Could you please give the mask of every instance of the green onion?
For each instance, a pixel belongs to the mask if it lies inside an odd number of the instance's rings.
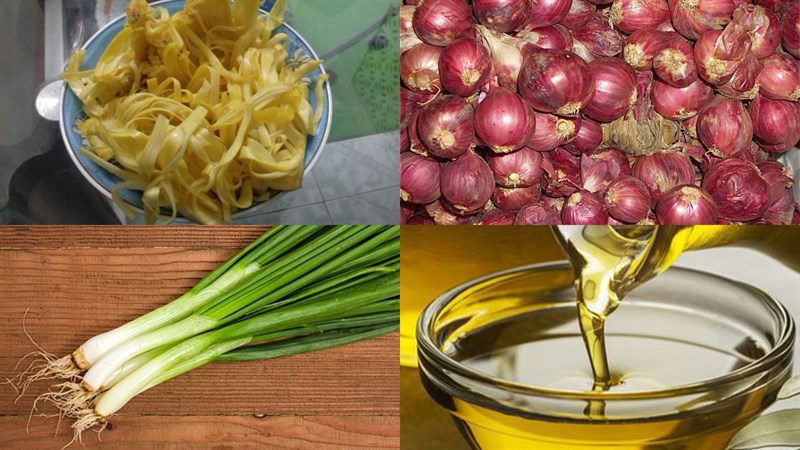
[[[217,361],[234,362],[267,359],[341,345],[395,331],[399,325],[399,226],[282,226],[273,228],[203,279],[181,297],[122,326],[89,339],[68,359],[60,358],[45,375],[69,379],[39,398],[56,404],[62,415],[75,418],[74,429],[78,440],[82,431],[104,423],[134,397],[144,391],[203,365]]]

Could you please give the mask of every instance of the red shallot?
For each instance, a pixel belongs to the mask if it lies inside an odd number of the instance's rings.
[[[681,185],[673,188],[664,193],[659,200],[656,210],[656,215],[660,224],[665,225],[682,225],[713,224],[717,223],[717,207],[711,195],[702,188],[692,185]]]
[[[695,40],[708,31],[721,29],[731,20],[731,16],[735,8],[734,0],[668,0],[672,22],[676,31],[689,39]]]
[[[627,176],[630,172],[630,164],[626,155],[619,149],[612,147],[590,151],[583,154],[580,159],[580,168],[582,184],[583,189],[595,193],[603,193],[611,182],[622,176]]]
[[[479,157],[472,149],[455,160],[444,164],[441,175],[440,191],[443,197],[460,213],[469,213],[481,210],[492,196],[494,185],[493,173],[484,160]]]
[[[541,153],[525,148],[514,152],[505,154],[489,154],[486,158],[489,166],[493,174],[495,183],[501,186],[509,188],[518,187],[528,187],[537,184],[541,179],[543,173],[542,164],[543,158]]]
[[[755,96],[759,89],[757,78],[761,68],[759,60],[752,53],[748,53],[737,67],[729,81],[717,87],[719,92],[727,97],[739,100],[750,100]]]
[[[516,216],[516,212],[510,212],[499,209],[495,209],[481,216],[479,216],[473,221],[473,225],[487,225],[492,226],[513,225]]]
[[[443,48],[430,45],[424,43],[420,43],[402,54],[400,58],[400,73],[401,79],[407,88],[418,93],[435,93],[441,90],[441,84],[439,74],[439,59]]]
[[[513,90],[517,90],[517,81],[523,61],[523,57],[522,53],[510,36],[502,34],[481,26],[477,26],[476,28],[485,41],[491,52],[493,66],[499,85],[508,89]]]
[[[759,59],[764,58],[774,53],[781,41],[781,25],[774,13],[761,6],[745,3],[738,6],[736,10],[733,12],[732,21],[746,29],[751,38],[751,51],[754,56]]]
[[[647,70],[651,68],[653,59],[658,52],[663,48],[667,41],[668,34],[664,32],[652,29],[639,29],[630,34],[627,39],[623,48],[623,58],[631,67],[637,70]]]
[[[664,21],[669,19],[670,13],[668,5],[665,0],[614,0],[610,9],[610,19],[614,26],[618,28],[625,33],[629,34],[637,30],[648,29],[653,29]]]
[[[717,205],[719,218],[736,222],[746,222],[755,220],[761,217],[769,206],[769,186],[756,166],[749,162],[734,158],[727,158],[712,166],[706,171],[702,186],[713,198]]]
[[[580,159],[562,148],[559,147],[552,151],[543,154],[543,162],[542,166],[548,177],[549,181],[545,188],[545,192],[549,195],[554,197],[565,196],[569,195],[579,189],[581,185]]]
[[[411,152],[406,152],[401,155],[400,173],[400,195],[401,199],[407,202],[418,204],[425,204],[435,201],[440,195],[440,191],[439,187],[441,172],[441,164]]]
[[[402,5],[400,9],[400,50],[401,54],[418,44],[422,42],[417,36],[413,29],[413,15],[416,8],[415,6],[406,5]]]
[[[707,104],[714,98],[713,89],[702,81],[698,79],[687,87],[681,88],[672,86],[658,80],[654,81],[653,86],[652,99],[656,112],[665,117],[672,120],[683,120],[695,116],[701,108]]]
[[[568,12],[561,21],[560,24],[570,30],[574,30],[579,28],[588,22],[596,10],[596,5],[585,0],[572,0],[570,8]]]
[[[779,100],[783,100],[796,101],[800,100],[800,62],[788,55],[783,53],[776,53],[760,60],[762,67],[758,77],[759,89],[759,93],[772,99]]]
[[[528,187],[512,188],[507,188],[499,186],[495,186],[492,197],[492,201],[499,209],[507,211],[512,211],[516,212],[526,205],[536,202],[539,198],[541,193],[541,187],[537,185]]]
[[[573,38],[587,48],[595,58],[600,57],[614,57],[622,51],[625,41],[624,37],[610,26],[608,19],[599,12],[592,16],[588,22],[581,27],[573,31]]]
[[[746,148],[753,139],[753,125],[749,115],[742,104],[734,99],[718,96],[702,109],[698,115],[697,128],[698,138],[711,154],[721,157],[727,157]]]
[[[613,181],[608,187],[604,195],[604,203],[609,215],[613,218],[621,222],[630,224],[638,222],[646,218],[650,210],[650,196],[646,186],[641,181],[634,177],[628,176],[624,176]]]
[[[589,101],[593,94],[593,87],[592,76],[587,63],[572,52],[558,50],[543,50],[530,53],[524,60],[519,76],[519,91],[523,98],[530,102],[534,109],[538,111],[564,116],[575,117],[579,112]]]
[[[573,40],[572,36],[567,29],[560,25],[556,25],[537,28],[520,35],[519,38],[526,42],[531,44],[538,48],[543,49],[570,50],[573,45]]]
[[[694,58],[694,54],[692,46],[690,42],[675,33],[666,41],[664,46],[656,53],[652,61],[653,69],[657,76],[663,81],[675,87],[686,87],[695,82],[698,78],[698,74]]]
[[[796,144],[800,138],[800,103],[770,99],[758,94],[749,105],[749,117],[752,121],[753,131],[756,142],[765,150],[772,153],[782,153]]]
[[[534,133],[527,144],[528,148],[538,151],[549,151],[554,149],[559,146],[569,143],[576,137],[580,129],[581,119],[575,118],[566,118],[544,113],[535,113],[536,124]]]
[[[475,134],[473,122],[474,113],[471,105],[461,97],[455,96],[442,96],[428,103],[420,112],[417,126],[417,130],[420,138],[429,152],[434,155],[441,158],[454,158],[463,154],[472,144]]]
[[[574,154],[584,153],[598,148],[602,142],[603,138],[603,132],[601,126],[596,122],[588,118],[581,118],[577,133],[575,139],[563,145],[564,149]]]
[[[480,102],[475,110],[474,119],[475,132],[481,140],[495,152],[500,153],[507,153],[518,149],[526,145],[534,132],[537,123],[530,105],[517,94],[507,89],[500,88],[492,91]]]
[[[620,59],[604,57],[589,63],[589,68],[593,79],[594,93],[590,100],[583,109],[583,113],[589,117],[599,122],[610,122],[624,115],[636,99],[636,93],[637,77],[632,68]]]
[[[676,152],[662,151],[639,157],[634,163],[631,169],[631,174],[644,183],[650,193],[651,207],[655,207],[657,202],[662,194],[673,187],[684,184],[692,184],[695,178],[692,164],[688,157]]]
[[[734,26],[721,30],[714,30],[708,31],[697,40],[694,47],[695,60],[699,75],[707,82],[716,86],[722,85],[731,79],[737,67],[749,51],[751,43],[749,36],[741,27]]]
[[[506,33],[520,29],[527,21],[531,13],[532,4],[530,0],[472,0],[473,11],[479,22],[488,28],[492,29],[499,32]]]
[[[538,0],[532,2],[532,9],[530,19],[525,27],[530,29],[553,25],[561,21],[566,16],[570,9],[571,5],[571,0]]]
[[[470,38],[461,38],[448,45],[441,53],[438,63],[438,71],[441,81],[441,85],[450,93],[465,97],[472,96],[488,81],[491,69],[491,57],[488,50],[474,39]]]
[[[559,213],[552,208],[541,203],[535,203],[522,208],[517,214],[514,223],[516,225],[559,225],[562,223]]]
[[[427,44],[438,46],[446,46],[456,39],[465,35],[473,29],[472,12],[465,0],[426,0],[419,5],[413,15],[413,28],[419,38]]]
[[[782,41],[784,48],[796,58],[800,58],[800,2],[795,0],[789,1],[782,13]]]
[[[562,207],[561,215],[562,223],[566,225],[603,225],[607,223],[609,217],[603,206],[603,202],[595,195],[587,191],[577,191],[570,195]]]

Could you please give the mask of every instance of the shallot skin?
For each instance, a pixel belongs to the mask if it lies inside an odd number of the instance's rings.
[[[729,22],[736,5],[733,0],[669,0],[669,7],[674,29],[688,39],[696,40],[707,31],[720,29]]]
[[[475,134],[473,121],[474,113],[471,105],[459,96],[442,96],[428,103],[420,112],[417,125],[418,133],[427,150],[434,155],[441,158],[455,158],[466,152],[474,139]]]
[[[702,81],[698,80],[686,87],[681,88],[672,86],[656,79],[653,84],[653,91],[652,95],[653,105],[656,111],[663,116],[672,120],[684,120],[694,116],[707,104],[714,98],[713,89]]]
[[[781,100],[796,101],[800,100],[800,62],[787,54],[777,53],[760,60],[762,68],[758,76],[759,93],[774,100]]]
[[[442,196],[460,213],[473,213],[481,210],[491,198],[494,186],[494,181],[492,172],[487,163],[469,149],[465,154],[453,161],[446,163],[442,169],[440,187]]]
[[[769,99],[759,94],[750,104],[749,115],[753,124],[753,132],[756,142],[765,150],[772,153],[782,153],[796,144],[800,138],[800,103]]]
[[[653,29],[662,22],[669,19],[670,15],[668,4],[665,0],[614,0],[610,10],[610,18],[614,25],[625,33],[629,34],[635,31],[643,29]]]
[[[562,222],[557,211],[550,207],[542,203],[534,203],[519,210],[516,216],[514,223],[516,225],[560,225]]]
[[[604,203],[610,216],[619,221],[625,223],[636,223],[646,218],[650,210],[650,195],[645,185],[640,181],[634,177],[628,176],[623,176],[612,182],[606,190],[604,197]]]
[[[609,217],[603,206],[603,202],[595,195],[587,191],[577,191],[570,195],[562,208],[561,217],[562,223],[566,225],[605,225],[608,221]]]
[[[603,57],[588,64],[593,80],[594,92],[591,98],[584,108],[583,113],[596,121],[605,123],[610,122],[624,115],[636,99],[636,75],[632,68],[620,59]]]
[[[423,157],[411,152],[405,152],[401,157],[400,195],[403,201],[418,204],[425,204],[435,201],[440,195],[439,183],[441,174],[441,164]]]

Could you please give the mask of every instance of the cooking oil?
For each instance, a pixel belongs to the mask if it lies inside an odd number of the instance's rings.
[[[465,438],[477,449],[597,450],[721,450],[742,426],[772,403],[778,390],[790,374],[794,329],[789,319],[779,326],[771,320],[777,316],[789,317],[785,309],[776,316],[766,304],[773,301],[744,285],[677,268],[655,278],[627,295],[606,325],[604,336],[611,376],[609,382],[599,389],[592,366],[587,363],[585,346],[575,306],[572,269],[562,263],[555,268],[535,266],[481,280],[460,289],[437,314],[432,327],[423,327],[443,358],[424,346],[420,347],[420,373],[423,384],[432,398],[450,412]]]
[[[526,264],[563,259],[564,255],[548,227],[403,227],[401,238],[403,251],[401,255],[401,365],[416,368],[417,358],[415,330],[418,317],[431,301],[446,290],[466,281],[496,271]],[[670,266],[682,252],[729,245],[744,246],[769,254],[788,266],[800,271],[800,226],[721,226],[707,225],[682,227],[588,227],[606,230],[622,230],[619,235],[657,236],[659,240],[653,243],[647,258],[640,259],[640,263],[646,263],[648,270],[640,270],[642,274],[654,275]],[[656,228],[662,232],[653,233]],[[576,230],[584,228],[575,226]]]
[[[734,299],[713,306],[714,282],[713,278],[689,291],[671,288],[677,284],[647,283],[674,263],[682,252],[726,245],[748,246],[769,255],[800,272],[800,227],[712,226],[669,227],[559,227],[553,230],[555,238],[542,234],[542,227],[468,230],[440,233],[427,226],[408,234],[404,228],[401,315],[401,362],[406,365],[417,364],[415,346],[411,341],[418,316],[434,295],[417,295],[435,288],[440,292],[456,283],[506,267],[560,258],[552,243],[558,242],[571,263],[573,273],[552,271],[521,281],[513,292],[504,287],[516,274],[505,275],[470,288],[458,295],[470,298],[446,309],[447,319],[437,327],[449,336],[436,343],[443,353],[469,371],[465,374],[425,356],[420,366],[423,384],[433,399],[450,411],[465,438],[477,449],[534,448],[538,450],[612,449],[617,450],[721,450],[739,429],[772,402],[780,385],[791,373],[790,355],[755,379],[719,386],[714,382],[762,358],[770,348],[770,331],[760,340],[744,333],[734,321],[720,319]],[[470,385],[469,377],[479,373],[484,387]],[[456,389],[442,378],[465,384]],[[649,298],[664,297],[657,307]],[[694,310],[685,306],[697,297]],[[536,395],[524,395],[530,387]]]

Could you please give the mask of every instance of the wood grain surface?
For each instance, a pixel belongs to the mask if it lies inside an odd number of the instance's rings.
[[[261,362],[208,365],[159,386],[135,398],[111,421],[112,427],[101,435],[104,448],[204,447],[317,448],[399,448],[399,370],[397,333],[347,346]],[[23,321],[28,332],[45,350],[60,355],[70,352],[89,337],[122,324],[178,296],[266,229],[262,227],[0,227],[0,378],[15,374],[14,366],[23,355],[36,349],[23,332]],[[33,418],[26,434],[26,426],[33,397],[48,386],[42,381],[16,402],[13,388],[0,383],[0,448],[58,448],[69,440],[68,423],[62,423],[59,434],[55,435],[57,419]],[[83,441],[88,445],[98,445],[98,438],[89,433]]]

